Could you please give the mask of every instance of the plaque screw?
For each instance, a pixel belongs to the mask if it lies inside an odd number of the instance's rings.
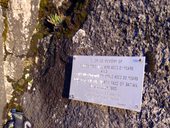
[[[74,95],[69,95],[69,98],[73,99],[74,97]]]

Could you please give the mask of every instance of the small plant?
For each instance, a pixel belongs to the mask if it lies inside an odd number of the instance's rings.
[[[61,25],[62,21],[63,23],[64,17],[63,15],[51,14],[51,15],[47,17],[47,21],[56,27],[59,27],[57,26]]]

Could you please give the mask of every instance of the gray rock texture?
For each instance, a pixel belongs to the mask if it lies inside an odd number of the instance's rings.
[[[129,127],[154,127],[158,128],[165,127],[165,128],[170,126],[170,111],[170,101],[170,74],[169,70],[170,66],[170,53],[169,49],[170,39],[169,35],[170,21],[169,23],[170,14],[169,9],[170,1],[151,1],[147,3],[147,1],[107,1],[99,0],[97,1],[91,2],[91,11],[89,16],[87,20],[83,26],[81,31],[79,30],[73,38],[73,55],[77,54],[82,55],[101,55],[124,56],[140,56],[142,55],[147,57],[147,63],[144,83],[143,96],[143,100],[142,109],[140,113],[133,112],[129,111],[112,108],[108,108],[109,121],[109,127],[122,127],[120,128]],[[77,124],[77,120],[73,120],[73,124]],[[154,66],[153,72],[149,70]],[[82,34],[83,29],[86,35]],[[152,58],[147,55],[152,54]],[[68,115],[67,118],[68,118],[73,115]],[[102,113],[98,116],[102,117]],[[72,111],[75,111],[74,107]],[[76,119],[75,115],[73,119]],[[153,61],[156,63],[151,63]],[[74,101],[71,102],[74,104]]]
[[[14,54],[15,56],[20,57],[27,54],[28,50],[29,50],[30,42],[33,32],[35,29],[36,22],[38,18],[39,0],[35,1],[30,0],[24,1],[10,0],[9,3],[9,8],[7,13],[9,30],[8,31],[8,36],[6,44],[7,48],[7,51]]]
[[[7,95],[7,101],[9,102],[11,98],[11,95],[13,91],[12,84],[7,80],[6,76],[15,81],[19,80],[24,74],[24,68],[26,68],[26,65],[24,65],[28,51],[30,48],[30,42],[34,31],[37,24],[39,5],[40,0],[34,1],[29,0],[25,1],[9,0],[8,5],[8,9],[3,10],[5,15],[6,13],[6,26],[4,26],[4,31],[6,28],[6,39],[4,39],[4,54],[1,55],[5,57],[4,64],[4,68],[5,84]]]
[[[3,62],[3,56],[0,56],[0,128],[2,127],[2,121],[3,123],[2,119],[3,109],[6,103],[6,95],[5,90],[4,77]],[[2,9],[0,6],[0,55],[3,55],[3,39],[2,35],[3,31],[3,18],[2,13]]]
[[[7,5],[4,8],[3,3],[8,2],[6,1],[0,1],[0,128],[2,124],[2,114],[7,101],[9,104],[13,92],[12,81],[18,81],[24,74],[24,70],[26,67],[25,61],[27,56],[28,51],[30,48],[30,42],[34,31],[37,24],[39,5],[40,0],[33,0],[35,1],[29,0],[23,1],[13,0],[9,0]]]
[[[58,39],[53,36],[48,36],[39,42],[39,59],[38,63],[39,65],[35,71],[35,81],[33,85],[36,89],[32,93],[26,92],[23,97],[23,103],[24,111],[27,117],[33,124],[35,128],[114,128],[166,128],[170,127],[170,62],[170,39],[169,35],[170,31],[170,0],[157,0],[153,1],[145,0],[136,1],[126,0],[117,1],[109,0],[95,0],[90,3],[89,15],[87,19],[80,30],[75,35],[72,40],[66,39]],[[73,55],[92,55],[125,56],[146,56],[147,61],[145,77],[143,88],[143,98],[142,109],[139,113],[127,110],[81,102],[79,101],[71,101],[66,98],[63,98],[64,80],[67,75],[66,57]]]
[[[61,4],[65,1],[69,1],[67,0],[52,0],[53,3],[56,7],[57,8],[63,5]]]

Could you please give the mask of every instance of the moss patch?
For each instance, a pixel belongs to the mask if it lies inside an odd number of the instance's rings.
[[[3,12],[4,22],[3,20],[4,24],[4,29],[2,34],[3,40],[3,45],[5,53],[4,58],[4,62],[6,60],[7,56],[13,54],[9,52],[8,53],[6,46],[5,41],[6,43],[8,30],[9,29],[8,26],[8,20],[6,12],[7,11],[6,8],[3,7],[3,10],[2,8]],[[5,1],[7,2],[9,1]],[[6,4],[7,4],[8,3],[6,3]]]
[[[3,118],[5,119],[9,119],[10,117],[9,118],[7,113],[11,111],[10,110],[13,108],[15,108],[19,111],[22,111],[21,100],[22,100],[21,98],[25,91],[27,91],[28,84],[32,81],[32,77],[31,76],[27,77],[26,78],[26,74],[30,74],[30,70],[29,72],[26,68],[24,71],[24,75],[20,79],[16,81],[12,79],[8,76],[7,77],[8,82],[10,82],[11,83],[14,90],[12,94],[12,97],[9,103],[6,104],[4,111]]]
[[[71,2],[73,2],[70,7],[66,12],[66,18],[63,25],[63,30],[60,32],[65,36],[63,37],[70,38],[71,38],[78,30],[82,25],[86,19],[87,18],[89,3],[91,2],[88,0],[74,0]]]
[[[53,5],[51,0],[41,0],[40,2],[39,17],[39,22],[36,27],[36,31],[37,31],[32,37],[32,39],[30,43],[30,50],[28,52],[27,57],[35,57],[37,53],[37,44],[39,40],[46,36],[50,34],[51,31],[50,30],[46,25],[46,21],[45,23],[47,16],[48,16],[52,13],[56,11],[56,9],[54,5]]]
[[[9,103],[8,102],[6,106],[4,109],[4,113],[3,115],[4,119],[9,119],[8,114],[7,114],[12,108],[16,108],[18,111],[22,111],[21,100],[21,98],[25,91],[27,91],[28,84],[32,83],[33,80],[32,77],[26,77],[27,74],[31,75],[31,69],[33,69],[33,65],[35,64],[35,58],[37,54],[37,46],[38,40],[39,40],[46,36],[50,33],[49,28],[45,26],[44,22],[46,18],[51,12],[55,10],[54,6],[52,5],[50,0],[41,0],[40,4],[39,17],[39,23],[36,27],[36,31],[37,31],[32,37],[30,44],[30,48],[27,54],[26,59],[24,62],[24,67],[25,65],[24,72],[22,78],[16,81],[12,79],[8,76],[6,76],[9,83],[10,82],[12,84],[13,90],[12,97]],[[5,16],[4,23],[5,26],[3,34],[4,42],[7,40],[8,24],[6,13],[6,10],[4,10],[4,18]],[[10,54],[6,49],[6,47],[4,43],[5,55],[6,53],[5,58]],[[8,5],[7,2],[6,5]],[[5,3],[4,4],[5,6]]]
[[[3,13],[4,19],[4,30],[2,34],[3,39],[4,43],[7,39],[8,26],[8,22],[6,14],[6,12]]]
[[[6,106],[4,112],[4,119],[8,119],[9,118],[7,113],[13,108],[15,108],[20,111],[22,111],[21,100],[21,98],[25,91],[29,91],[27,89],[29,83],[32,83],[33,80],[32,77],[26,77],[26,74],[31,74],[31,71],[35,65],[35,58],[37,55],[38,47],[37,49],[37,44],[39,40],[48,35],[51,34],[55,35],[58,39],[61,38],[72,38],[73,35],[77,32],[84,22],[86,18],[88,13],[87,12],[89,4],[89,0],[73,0],[66,2],[64,2],[62,6],[57,9],[56,9],[51,0],[41,0],[40,4],[39,15],[39,22],[36,28],[36,32],[32,37],[32,39],[30,43],[30,48],[28,52],[26,61],[25,62],[26,68],[25,66],[24,72],[22,78],[16,81],[13,80],[8,77],[7,77],[9,82],[11,82],[13,87],[14,91],[11,96],[13,96],[11,100]],[[49,25],[46,21],[48,16],[51,14],[55,14],[56,13],[61,13],[66,16],[65,20],[64,20],[62,25],[55,31],[54,31],[53,27]],[[4,39],[5,41],[7,37],[6,35],[8,30],[7,19],[7,18],[4,20],[6,28],[4,31]]]
[[[59,38],[71,38],[78,30],[82,25],[86,19],[87,18],[89,3],[90,3],[89,0],[74,0],[66,2],[63,3],[63,6],[62,6],[57,9],[56,9],[51,0],[41,0],[40,4],[39,17],[39,23],[36,28],[37,32],[32,36],[32,39],[30,45],[30,49],[28,53],[28,57],[35,57],[37,54],[37,46],[38,40],[39,40],[46,36],[50,34],[50,33],[53,34]],[[65,15],[65,19],[60,27],[57,28],[57,30],[53,28],[55,26],[51,26],[47,21],[47,17],[51,15],[52,14],[57,14],[55,13]]]
[[[0,5],[3,7],[7,8],[8,6],[8,4],[9,0],[0,0]]]

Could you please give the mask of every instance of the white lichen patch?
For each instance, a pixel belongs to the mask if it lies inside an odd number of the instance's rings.
[[[5,76],[9,76],[11,79],[16,80],[20,79],[22,77],[24,69],[23,65],[23,61],[21,61],[19,57],[16,57],[12,55],[9,56],[9,54],[7,58],[5,62],[4,60],[4,74]]]
[[[22,17],[23,22],[22,20],[23,29],[25,29],[25,27],[29,24],[31,16],[31,1],[33,0],[12,0],[11,3],[11,7],[13,15],[13,17],[17,20],[21,20],[21,15],[23,18]]]
[[[66,0],[53,0],[53,2],[56,6],[57,9],[59,7],[62,6],[62,4],[64,1],[68,1]]]
[[[78,45],[79,43],[79,47],[77,47],[76,51],[81,54],[81,51],[84,49],[89,49],[93,50],[92,43],[91,45],[91,40],[89,39],[87,34],[86,34],[85,30],[81,29],[79,29],[73,37],[72,40],[74,45]]]
[[[40,0],[35,1],[29,0],[10,0],[8,4],[9,8],[6,13],[7,19],[6,24],[8,25],[6,26],[1,27],[5,29],[3,30],[7,29],[7,34],[6,32],[7,38],[4,43],[6,47],[5,46],[6,49],[3,49],[3,54],[6,55],[6,59],[3,64],[5,86],[6,92],[7,101],[9,102],[12,96],[13,89],[12,84],[11,82],[7,80],[6,76],[9,76],[9,78],[15,81],[18,81],[23,75],[24,68],[28,68],[33,65],[32,64],[33,59],[32,61],[30,58],[26,59],[26,56],[29,49],[32,33],[33,35],[33,30],[34,30],[37,23],[36,20],[37,20],[39,7]],[[26,74],[26,79],[28,79],[30,74]],[[6,52],[6,50],[10,53],[13,53],[9,55]],[[24,83],[21,80],[20,84]]]
[[[36,55],[35,59],[35,63],[38,64],[39,59]]]
[[[34,2],[31,0],[11,0],[13,1],[9,1],[9,8],[10,8],[7,13],[8,27],[7,37],[6,46],[8,52],[18,55],[24,54],[25,55],[29,49],[31,37],[34,29],[35,29],[37,17],[38,17],[38,12],[40,0],[37,1],[39,2]]]
[[[28,86],[27,89],[30,90],[31,90],[33,82],[33,80],[32,80],[28,82]]]
[[[26,75],[25,73],[25,79],[28,79],[30,76],[28,72]]]
[[[31,90],[31,87],[29,86],[28,85],[27,90]]]
[[[79,29],[76,33],[72,39],[74,43],[79,43],[80,40],[82,40],[82,38],[86,36],[86,34],[84,30],[83,29]]]
[[[34,93],[36,90],[35,86],[33,89]]]
[[[22,77],[24,68],[23,68],[22,64],[23,66],[23,62],[20,60],[21,59],[14,56],[10,55],[12,56],[8,56],[6,60],[5,62],[4,60],[3,70],[4,68],[4,81],[6,93],[7,102],[9,102],[12,96],[12,92],[14,91],[12,85],[12,84],[9,80],[8,82],[7,76],[11,79],[16,81]]]

